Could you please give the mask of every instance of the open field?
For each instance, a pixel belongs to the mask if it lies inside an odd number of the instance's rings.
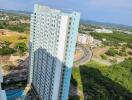
[[[23,49],[24,51],[25,53],[22,52],[21,54],[20,50],[17,50],[16,47],[19,43],[25,43],[27,45],[29,37],[29,36],[28,34],[16,32],[4,29],[0,29],[0,41],[1,45],[0,46],[1,46],[0,51],[1,55],[0,56],[0,64],[5,65],[10,65],[8,66],[12,65],[17,66],[18,60],[23,59],[23,58],[27,53],[25,52],[26,50],[24,49],[25,47],[21,45],[21,50]],[[13,53],[5,54],[6,51],[3,50],[5,50],[9,51],[10,49],[12,50],[13,48],[14,52]],[[9,45],[7,44],[8,42],[9,44]],[[7,73],[6,71],[5,75]]]
[[[128,58],[131,58],[132,56],[131,52],[132,54],[132,49],[126,46],[127,47],[119,46],[121,45],[114,47],[116,46],[106,46],[94,48],[92,51],[93,51],[93,58],[97,59],[99,61],[103,60],[104,61],[108,62],[112,64],[117,63],[119,63],[123,61]]]
[[[93,51],[93,56],[97,58],[100,58],[100,55],[105,53],[109,48],[110,47],[98,47],[96,48],[95,48],[91,51]]]
[[[16,32],[8,30],[5,30],[1,29],[0,32],[0,41],[2,42],[6,41],[10,42],[14,44],[19,42],[23,42],[27,43],[28,41],[29,35],[27,34]]]

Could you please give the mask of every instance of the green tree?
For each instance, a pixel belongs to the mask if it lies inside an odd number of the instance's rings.
[[[101,58],[105,60],[107,59],[107,56],[104,54],[103,55],[102,53]]]
[[[112,48],[110,48],[105,54],[109,55],[110,56],[116,56],[114,55],[118,54],[118,51]]]
[[[0,55],[7,55],[15,53],[17,51],[15,49],[8,47],[2,47],[4,48],[0,48]]]
[[[16,48],[18,52],[23,53],[26,51],[28,50],[26,49],[28,49],[26,44],[23,42],[21,43],[17,43],[15,47]]]

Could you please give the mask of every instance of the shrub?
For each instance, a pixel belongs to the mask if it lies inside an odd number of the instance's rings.
[[[124,60],[131,60],[132,62],[132,57],[130,57],[126,59]]]
[[[110,48],[105,54],[109,55],[110,56],[114,56],[119,53],[117,52],[119,51],[112,49],[114,48]]]
[[[102,53],[101,58],[105,60],[107,59],[107,56],[104,54],[103,55]]]
[[[20,36],[19,39],[26,39],[28,38],[24,36]]]
[[[127,56],[127,52],[123,52],[121,50],[118,54],[118,55],[123,56]]]
[[[15,53],[17,51],[15,49],[8,47],[2,47],[4,48],[0,48],[0,55],[7,55]]]
[[[1,68],[3,68],[3,70],[8,71],[12,70],[16,67],[13,65],[5,65]]]
[[[110,62],[115,63],[117,63],[117,59],[110,59]]]
[[[128,46],[131,50],[132,48],[132,44],[128,44]]]
[[[132,51],[129,51],[128,54],[131,55],[132,55]]]
[[[28,49],[26,44],[23,42],[21,43],[17,43],[15,47],[16,48],[18,52],[23,53],[26,51],[28,50],[26,49]]]

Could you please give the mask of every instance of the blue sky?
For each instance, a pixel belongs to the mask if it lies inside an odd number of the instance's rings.
[[[72,9],[81,12],[81,19],[89,20],[93,20],[101,22],[107,22],[120,24],[131,25],[132,27],[132,0],[0,0],[0,8],[10,9],[17,10],[21,10],[32,11],[34,3],[39,3],[41,4],[50,6],[55,8],[68,9]]]

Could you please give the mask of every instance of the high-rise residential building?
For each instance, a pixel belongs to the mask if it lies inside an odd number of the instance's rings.
[[[31,83],[34,89],[40,98],[40,100],[66,100],[68,99],[70,83],[72,68],[73,64],[74,54],[77,38],[78,28],[79,27],[80,13],[72,11],[63,11],[55,9],[52,9],[46,6],[42,6],[36,4],[34,8],[34,12],[31,16],[31,22],[30,49],[30,64],[29,83]]]
[[[0,69],[0,100],[7,100],[5,90],[2,90],[1,83],[3,82],[3,78],[1,70],[1,67]]]

